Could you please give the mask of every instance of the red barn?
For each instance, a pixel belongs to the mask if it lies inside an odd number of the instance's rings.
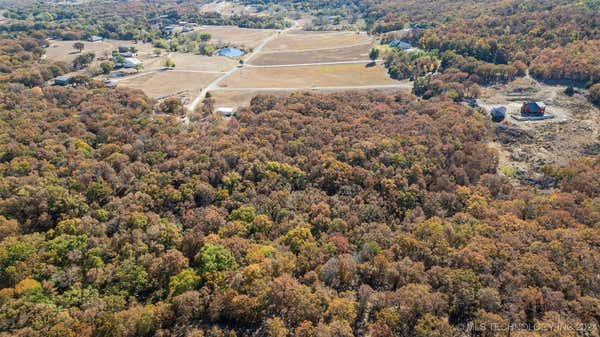
[[[529,102],[524,102],[521,108],[521,115],[524,116],[544,116],[546,107],[544,103],[540,102],[528,101]]]

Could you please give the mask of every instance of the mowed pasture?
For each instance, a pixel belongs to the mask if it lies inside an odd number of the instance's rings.
[[[259,54],[248,64],[259,65],[279,65],[300,64],[313,63],[332,62],[347,61],[368,60],[371,45],[368,41],[367,43],[348,47],[335,48],[331,48],[316,50],[289,52],[268,52]]]
[[[211,42],[219,44],[222,43],[228,43],[237,46],[251,48],[256,48],[265,39],[276,32],[276,30],[268,29],[258,29],[242,28],[235,26],[202,26],[197,28],[193,31],[200,32],[206,32],[211,34]]]
[[[119,86],[128,87],[143,90],[150,98],[157,98],[163,96],[176,94],[180,92],[185,91],[194,95],[201,91],[207,85],[216,78],[220,74],[199,73],[195,72],[172,70],[167,71],[162,71],[143,73],[139,75],[135,75],[130,78],[125,78],[119,81]]]
[[[82,52],[91,52],[95,53],[97,59],[102,59],[106,54],[109,58],[112,51],[117,49],[121,45],[126,45],[137,48],[139,54],[144,55],[151,54],[154,49],[152,45],[147,43],[138,43],[136,44],[131,41],[113,40],[106,40],[98,42],[78,41],[73,41],[51,40],[48,48],[45,49],[47,59],[54,61],[60,61],[70,63],[79,55],[79,52],[73,48],[73,44],[77,42],[84,42],[84,48]]]
[[[280,51],[288,52],[291,51],[303,51],[317,49],[346,47],[351,46],[370,43],[373,39],[364,32],[350,32],[346,31],[338,32],[292,31],[277,37],[271,41],[264,47],[263,52]]]
[[[335,65],[302,66],[264,68],[245,68],[233,74],[220,83],[220,87],[241,88],[266,88],[299,89],[304,88],[308,89],[316,87],[344,87],[385,85],[398,83],[387,75],[385,68],[380,65],[368,66],[365,64],[337,64]]]

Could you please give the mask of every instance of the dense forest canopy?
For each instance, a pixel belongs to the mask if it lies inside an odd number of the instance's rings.
[[[121,88],[112,89],[90,80],[68,87],[46,86],[45,81],[70,70],[71,65],[41,60],[47,37],[66,28],[53,19],[6,30],[0,45],[0,336],[408,336],[600,336],[600,183],[600,158],[585,156],[563,167],[547,167],[547,174],[558,181],[557,189],[541,192],[532,187],[515,186],[497,172],[499,153],[487,146],[491,123],[483,113],[456,102],[455,96],[432,93],[450,91],[469,97],[494,76],[521,76],[526,71],[549,80],[585,80],[598,65],[597,1],[360,1],[344,3],[371,21],[370,26],[431,23],[417,30],[413,41],[438,50],[409,57],[394,54],[389,65],[409,64],[421,70],[438,64],[444,70],[433,80],[415,85],[423,99],[407,92],[350,92],[331,94],[296,93],[284,98],[259,94],[231,120],[211,115],[208,123],[183,123],[178,119],[155,110],[155,103],[140,91]],[[115,2],[116,10],[146,13],[165,5],[158,2]],[[98,17],[98,22],[71,28],[84,35],[109,24]],[[295,5],[326,7],[320,0]],[[121,14],[121,20],[137,22],[138,16]],[[590,93],[600,100],[598,83]],[[116,31],[129,26],[118,21]]]

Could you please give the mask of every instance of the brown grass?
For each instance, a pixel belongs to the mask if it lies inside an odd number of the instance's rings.
[[[174,71],[163,71],[152,73],[129,79],[126,78],[119,81],[119,86],[129,87],[143,90],[149,96],[155,98],[159,96],[175,94],[181,91],[188,91],[192,96],[200,92],[203,88],[218,76],[218,74],[188,73],[184,72]]]
[[[54,40],[50,41],[50,45],[46,50],[46,56],[49,60],[56,61],[71,62],[80,54],[73,48],[73,44],[77,42],[83,42],[85,47],[84,47],[83,52],[94,52],[98,60],[104,57],[104,53],[107,52],[109,56],[112,51],[117,49],[119,45],[126,45],[136,47],[138,50],[140,55],[150,54],[154,48],[150,44],[144,43],[138,43],[136,44],[131,41],[113,40],[105,40],[101,42],[73,41],[58,41]]]
[[[255,48],[266,38],[275,32],[274,30],[266,29],[255,29],[241,28],[234,26],[203,26],[197,28],[195,31],[211,33],[212,37],[211,42],[216,43],[222,42],[223,43],[230,43],[237,46],[251,48]]]
[[[315,49],[326,48],[332,48],[348,46],[359,44],[365,44],[373,41],[366,33],[362,32],[358,34],[355,32],[318,32],[298,31],[296,32],[290,32],[274,39],[267,44],[263,51],[295,51]]]
[[[357,86],[374,85],[393,84],[397,82],[389,78],[384,68],[380,65],[367,67],[363,64],[343,64],[339,65],[310,66],[294,67],[258,68],[245,68],[235,73],[221,83],[221,87],[242,88],[303,88],[337,86]]]
[[[182,53],[171,53],[168,55],[163,55],[159,57],[139,57],[144,61],[145,65],[144,70],[154,70],[162,68],[164,60],[168,57],[174,61],[176,65],[175,69],[186,70],[200,71],[223,72],[229,70],[237,64],[236,60],[221,56],[211,56],[213,57]]]
[[[357,60],[369,60],[370,43],[366,44],[339,48],[306,51],[302,52],[270,52],[258,54],[250,63],[257,65],[280,65],[306,63],[331,62]]]

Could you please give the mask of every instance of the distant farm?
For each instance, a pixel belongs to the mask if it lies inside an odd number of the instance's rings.
[[[95,78],[113,82],[117,85],[139,89],[152,98],[159,100],[174,96],[179,97],[187,107],[195,110],[209,92],[215,101],[215,107],[226,106],[235,108],[248,103],[255,94],[268,92],[275,93],[308,90],[326,91],[401,88],[410,88],[409,84],[391,79],[380,62],[373,62],[368,55],[376,41],[364,32],[352,31],[328,31],[314,32],[304,31],[297,22],[293,27],[283,30],[241,28],[233,26],[214,26],[176,27],[171,29],[179,29],[178,34],[206,34],[216,46],[231,46],[243,51],[239,57],[219,56],[219,50],[211,51],[212,57],[192,52],[158,52],[154,46],[146,43],[128,41],[104,40],[95,42],[81,41],[84,45],[81,52],[72,47],[78,41],[52,41],[46,53],[48,59],[67,62],[71,62],[82,52],[92,52],[97,56],[90,67],[97,67],[121,46],[131,46],[135,52],[133,56],[143,64],[134,70],[117,70],[100,74]]]

